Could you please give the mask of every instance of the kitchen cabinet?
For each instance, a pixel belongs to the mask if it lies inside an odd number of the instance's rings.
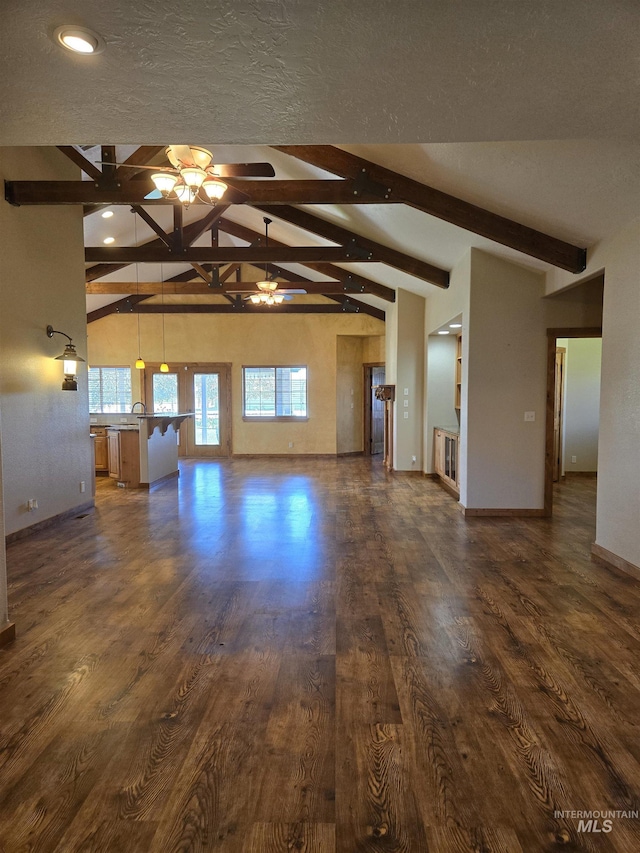
[[[109,477],[119,480],[121,467],[120,464],[120,431],[111,429],[107,431],[108,455],[108,469]]]
[[[108,429],[109,472],[109,476],[128,487],[135,488],[140,487],[140,433],[138,429],[112,429]]]
[[[108,448],[107,427],[94,426],[91,430],[95,437],[94,441],[95,455],[95,470],[99,473],[106,473],[109,471],[108,456]]]
[[[459,462],[459,434],[455,431],[437,427],[434,432],[434,466],[435,472],[439,477],[442,484],[450,491],[459,497],[459,482],[458,478]]]

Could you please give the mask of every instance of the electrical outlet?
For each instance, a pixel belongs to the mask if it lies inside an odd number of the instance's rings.
[[[291,441],[289,441],[288,444],[288,448],[291,449],[294,447],[294,443]]]
[[[407,387],[405,387],[404,390],[404,395],[407,396],[408,396],[409,392],[409,388]]]
[[[38,503],[37,499],[29,499],[27,503],[27,505],[28,511],[32,511],[36,509],[38,509]]]
[[[80,491],[80,493],[85,493],[86,489],[86,482],[84,481],[80,481],[79,485]]]
[[[409,414],[406,410],[403,414],[404,414],[404,419],[408,419],[409,418]]]
[[[527,422],[535,422],[535,412],[533,411],[529,411],[524,413],[524,421]]]
[[[90,423],[97,423],[97,417],[93,416],[91,416],[90,419]]]
[[[119,417],[119,422],[122,423],[127,423],[128,421],[129,420],[125,417],[121,417],[120,419]]]
[[[404,407],[408,409],[409,403],[408,399],[405,399],[404,402]]]
[[[414,454],[412,457],[412,463],[416,463],[417,459],[417,458]]]
[[[577,458],[574,454],[574,456],[571,456],[571,463],[573,464],[577,463]]]

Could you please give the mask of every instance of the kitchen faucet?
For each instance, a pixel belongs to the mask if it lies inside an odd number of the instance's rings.
[[[131,410],[132,415],[135,411],[135,407],[138,405],[142,406],[142,410],[146,415],[146,405],[141,401],[137,401],[132,405]]]

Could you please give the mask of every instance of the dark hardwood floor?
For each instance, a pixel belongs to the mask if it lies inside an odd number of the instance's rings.
[[[639,852],[640,819],[622,817],[581,825],[577,815],[554,816],[556,811],[640,810],[640,582],[589,558],[594,534],[595,480],[576,478],[556,488],[554,519],[462,518],[453,499],[430,479],[389,475],[368,458],[337,460],[250,460],[185,462],[180,477],[153,492],[117,490],[111,481],[99,480],[96,510],[8,547],[11,616],[17,624],[18,640],[0,652],[0,848],[5,852],[184,853],[188,851],[346,853],[535,853],[558,850]]]

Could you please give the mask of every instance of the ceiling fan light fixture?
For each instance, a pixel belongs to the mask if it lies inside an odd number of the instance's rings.
[[[165,172],[151,174],[151,178],[157,190],[161,192],[165,197],[172,192],[178,180],[178,176]]]
[[[203,183],[207,177],[207,173],[202,169],[196,166],[188,166],[180,170],[180,174],[185,185],[191,188],[197,189],[202,186]]]
[[[174,186],[174,191],[176,195],[181,202],[185,204],[190,204],[194,197],[196,193],[190,187],[183,183],[179,182]]]
[[[221,199],[227,189],[227,185],[217,177],[207,176],[202,185],[203,188],[207,196],[212,200],[217,200]]]
[[[272,294],[271,298],[275,304],[280,304],[284,301],[284,296],[281,294]]]
[[[250,295],[250,301],[254,304],[260,304],[262,300],[261,299],[262,294],[260,294],[254,293]]]
[[[276,290],[278,286],[278,282],[270,279],[264,279],[266,280],[259,281],[255,284],[258,288],[266,293],[272,292]]]

